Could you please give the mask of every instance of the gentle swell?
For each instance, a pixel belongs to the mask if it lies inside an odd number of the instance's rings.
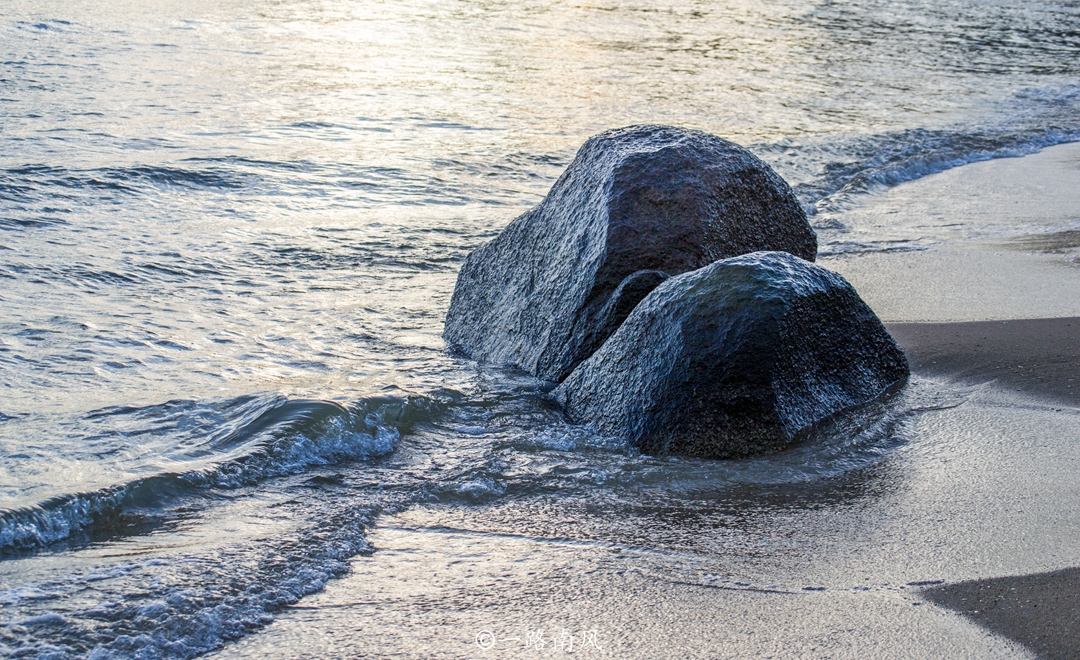
[[[399,436],[413,424],[426,418],[434,404],[423,397],[399,398],[386,397],[363,400],[351,406],[320,400],[276,400],[252,420],[211,439],[200,451],[213,454],[200,469],[172,473],[166,472],[91,492],[64,494],[30,506],[0,510],[0,551],[38,547],[65,539],[78,532],[87,530],[126,507],[152,507],[167,497],[209,488],[235,488],[278,476],[301,473],[311,466],[374,458],[392,452]],[[100,414],[119,414],[115,410]]]
[[[918,128],[866,135],[832,135],[804,140],[785,139],[775,143],[751,145],[752,150],[776,168],[789,181],[809,214],[841,209],[853,198],[868,191],[905,182],[974,162],[1027,155],[1047,147],[1080,140],[1080,84],[1055,88],[1024,90],[1003,104],[997,113],[979,124],[937,129]]]

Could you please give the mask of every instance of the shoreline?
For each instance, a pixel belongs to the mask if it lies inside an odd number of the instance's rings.
[[[982,242],[922,251],[825,257],[821,264],[849,279],[908,356],[913,378],[905,389],[901,422],[890,428],[880,461],[820,480],[732,485],[656,505],[642,492],[581,504],[555,496],[502,496],[472,503],[430,501],[380,518],[367,532],[376,552],[350,560],[351,571],[279,615],[275,623],[208,656],[218,658],[313,658],[333,656],[484,658],[545,655],[519,641],[541,629],[579,634],[598,630],[599,647],[573,649],[584,657],[807,657],[933,659],[942,657],[1067,658],[1080,646],[1080,520],[1073,511],[1080,492],[1080,448],[1074,440],[1080,408],[1080,271],[1066,254],[1019,250],[995,251]],[[993,164],[912,182],[897,194],[986,174]],[[518,645],[484,649],[478,642],[486,631],[492,642]],[[536,453],[536,460],[560,461],[556,451]],[[528,524],[534,513],[550,527]]]
[[[1053,146],[1029,156],[974,163],[905,183],[858,199],[846,210],[829,216],[842,229],[822,230],[833,239],[867,245],[863,252],[820,254],[819,264],[844,276],[884,322],[986,321],[1080,317],[1080,142]]]
[[[828,265],[847,276],[886,321],[886,327],[908,357],[912,375],[946,379],[962,385],[988,385],[998,392],[1032,397],[1050,404],[1080,408],[1080,274],[1076,225],[1080,220],[1080,143],[1049,148],[1034,156],[1009,161],[974,164],[890,190],[887,199],[869,199],[857,213],[873,216],[932,214],[931,200],[947,199],[944,207],[990,223],[1017,222],[1010,214],[1027,212],[1028,230],[1017,235],[962,242],[960,246],[903,254],[880,253],[826,258]],[[949,582],[924,588],[921,595],[937,606],[957,613],[986,630],[1017,643],[1042,658],[1072,659],[1080,645],[1080,568],[1074,565],[1051,571]]]
[[[584,658],[680,656],[685,658],[806,657],[928,659],[942,657],[1069,658],[1080,642],[1080,554],[1060,551],[1074,546],[1075,531],[1052,522],[1055,515],[1069,515],[1077,492],[1062,477],[1080,466],[1080,455],[1059,437],[1032,438],[1077,415],[1080,401],[1067,378],[1080,367],[1079,318],[1012,321],[886,324],[911,361],[914,389],[933,390],[942,378],[960,384],[991,384],[959,395],[964,405],[949,405],[923,419],[930,428],[912,433],[909,451],[896,453],[882,465],[813,483],[766,486],[775,501],[736,498],[693,510],[674,509],[682,534],[714,535],[731,523],[712,520],[709,508],[717,506],[751,544],[717,560],[728,568],[723,583],[703,581],[697,551],[661,540],[619,538],[619,533],[534,535],[504,525],[517,511],[512,500],[467,506],[430,503],[382,517],[369,532],[375,554],[353,558],[351,572],[284,612],[264,631],[237,641],[209,657],[315,658],[336,655],[467,658],[534,657],[539,653],[515,641],[541,630],[597,633],[600,647],[575,649]],[[600,530],[612,524],[603,514],[588,514],[577,523]],[[1069,405],[1072,411],[1029,405],[1032,396]],[[476,642],[485,630],[499,646],[483,649]],[[987,509],[987,493],[1013,505]],[[975,452],[963,433],[986,435]],[[1029,538],[1058,538],[1044,547],[1031,547]],[[1057,457],[1054,469],[1040,467],[1043,454]],[[757,545],[771,549],[769,557],[757,556]],[[1041,377],[1035,366],[1052,365]]]
[[[1033,396],[1049,402],[1080,408],[1080,317],[960,322],[886,323],[887,328],[908,356],[913,375],[948,378],[966,384],[990,384],[997,389]],[[1073,658],[1080,647],[1080,567],[1071,567],[1049,572],[998,577],[936,585],[922,590],[925,598],[936,605],[958,613],[990,631],[1021,644],[1043,658],[1058,660]]]

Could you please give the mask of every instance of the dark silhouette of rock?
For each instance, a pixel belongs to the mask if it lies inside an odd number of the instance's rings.
[[[559,381],[600,346],[641,299],[667,276],[698,269],[719,259],[760,250],[783,250],[812,261],[816,255],[816,237],[791,189],[770,167],[742,147],[699,131],[659,126],[634,126],[605,132],[588,140],[540,205],[514,220],[497,238],[471,253],[460,271],[443,332],[450,347],[478,360],[514,365],[540,378]]]
[[[593,424],[600,434],[626,438],[648,454],[671,453],[720,458],[735,458],[779,450],[793,443],[801,432],[837,411],[873,400],[909,374],[906,358],[871,310],[841,276],[784,252],[759,252],[719,261],[702,269],[668,279],[641,301],[618,329],[590,358],[581,364],[552,393],[575,421]]]

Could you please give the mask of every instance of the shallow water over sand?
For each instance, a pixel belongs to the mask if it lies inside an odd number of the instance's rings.
[[[1004,394],[990,387],[962,389],[947,385],[953,396],[908,419],[897,435],[904,440],[880,461],[831,478],[796,483],[724,485],[713,479],[688,493],[669,484],[662,498],[648,498],[649,488],[615,503],[598,492],[584,499],[540,492],[468,507],[427,504],[381,520],[369,537],[378,549],[373,556],[354,559],[352,573],[282,617],[263,634],[240,642],[213,657],[314,657],[363,653],[399,657],[495,658],[566,652],[555,645],[566,630],[584,657],[838,657],[849,658],[1032,657],[1022,647],[930,604],[923,590],[943,583],[1050,571],[1077,565],[1080,524],[1071,505],[1080,493],[1073,475],[1080,465],[1075,436],[1077,410]],[[915,380],[908,395],[944,387],[940,382]],[[546,634],[547,650],[526,644],[539,633]],[[594,631],[599,645],[586,647],[584,633]]]
[[[260,630],[283,608],[318,590],[372,545],[364,529],[384,515],[478,516],[515,537],[567,537],[566,513],[600,505],[588,536],[662,551],[655,565],[681,566],[665,543],[701,535],[699,527],[663,515],[625,517],[628,510],[673,500],[684,513],[698,510],[700,493],[749,488],[741,498],[767,508],[767,489],[831,484],[900,459],[922,404],[898,405],[864,430],[838,429],[804,449],[774,459],[729,465],[643,458],[566,423],[535,380],[451,358],[443,349],[441,324],[461,258],[539,200],[586,136],[636,121],[688,125],[744,143],[789,179],[813,216],[824,251],[843,256],[933,247],[986,234],[977,217],[931,235],[842,219],[866,192],[972,161],[1019,154],[1080,137],[1080,42],[1077,7],[1067,3],[770,2],[605,4],[280,2],[110,3],[81,6],[16,0],[0,9],[0,543],[0,649],[4,654],[190,657]],[[752,530],[734,512],[728,542],[754,549]],[[787,556],[778,540],[751,553],[758,559]],[[1075,216],[1039,228],[1061,233],[1080,229]],[[718,541],[699,551],[714,561],[728,552]],[[1025,231],[1007,229],[993,240],[1020,240]]]

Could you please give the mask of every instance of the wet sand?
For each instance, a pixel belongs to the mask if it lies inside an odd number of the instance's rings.
[[[909,228],[926,228],[940,236],[958,214],[987,228],[984,236],[949,242],[941,249],[922,252],[825,257],[826,265],[846,275],[885,320],[890,331],[907,354],[914,373],[964,384],[983,384],[1053,404],[1080,407],[1080,232],[1074,228],[1080,221],[1080,145],[1072,144],[1049,149],[1031,157],[974,164],[890,190],[843,218],[853,226],[881,226],[905,216]],[[958,613],[1046,658],[1080,658],[1080,567],[1048,572],[937,585],[924,591],[928,600]],[[1080,426],[1069,435],[1080,441]],[[900,320],[928,320],[917,324]],[[1036,543],[1029,552],[1041,551]]]
[[[968,383],[983,383],[1080,408],[1080,318],[1068,318],[946,323],[893,323],[886,326],[906,352],[914,373],[945,377]],[[978,580],[931,587],[923,593],[929,601],[959,613],[994,632],[1024,645],[1044,658],[1065,660],[1080,657],[1080,568],[1069,568],[1053,572]],[[1075,431],[1075,438],[1080,442],[1080,426]]]
[[[912,381],[890,406],[899,411],[880,461],[823,480],[728,487],[659,505],[627,499],[581,503],[561,496],[499,499],[474,505],[432,503],[383,517],[369,535],[377,552],[353,560],[351,573],[279,615],[274,624],[215,653],[219,658],[526,658],[570,655],[592,658],[1072,658],[1080,647],[1080,437],[1080,395],[1080,271],[1069,252],[1049,253],[1021,241],[995,240],[916,253],[886,253],[823,259],[855,283],[910,357]],[[968,177],[947,173],[953,191],[1016,175],[1019,159],[997,169],[987,162]],[[1042,157],[1038,167],[1064,167],[1079,151],[1074,144]],[[916,199],[942,185],[930,176],[899,191]]]
[[[888,323],[887,328],[907,354],[912,368],[917,373],[933,376],[944,376],[972,383],[994,382],[998,387],[1028,393],[1073,406],[1080,406],[1080,317],[1063,318],[944,323]]]
[[[998,245],[976,244],[960,249],[955,247],[905,253],[874,253],[840,257],[819,258],[819,264],[844,276],[884,322],[948,322],[1075,317],[1080,316],[1080,266],[1065,255],[1003,250]]]
[[[1080,488],[1079,410],[1067,382],[1080,363],[1075,347],[1075,318],[999,323],[890,324],[912,361],[915,404],[939,408],[915,419],[907,442],[886,463],[816,484],[781,484],[699,503],[700,509],[656,512],[585,510],[551,513],[565,503],[555,499],[526,506],[507,501],[472,507],[430,505],[388,516],[370,533],[377,553],[354,561],[351,573],[285,614],[264,632],[229,647],[218,657],[306,658],[349,657],[529,658],[568,652],[551,644],[564,630],[578,645],[575,654],[591,658],[1072,658],[1080,644],[1080,567],[1080,545],[1080,521],[1074,512]],[[1029,363],[1057,364],[1053,377],[1028,374]],[[525,646],[527,635],[548,631],[545,649]],[[529,516],[544,517],[555,529],[529,530]],[[591,631],[597,631],[596,645],[582,646]],[[929,393],[952,392],[942,401]]]
[[[904,184],[861,199],[854,207],[815,219],[815,223],[834,224],[843,229],[821,231],[826,239],[840,242],[819,255],[818,263],[845,276],[885,322],[1005,320],[1080,316],[1080,142],[1049,148],[1035,155],[975,163]],[[843,253],[844,243],[863,245],[870,251]]]
[[[941,249],[917,252],[825,257],[824,264],[846,275],[884,320],[926,320],[887,323],[887,327],[906,352],[914,373],[966,384],[989,384],[994,388],[1072,407],[1080,406],[1080,235],[1073,225],[1080,223],[1080,144],[1051,148],[1031,157],[974,164],[893,189],[841,217],[852,226],[906,225],[912,229],[925,229],[947,240]],[[1057,571],[946,584],[926,589],[925,597],[1047,658],[1080,658],[1080,567]],[[986,228],[983,236],[949,241],[947,226],[959,215]],[[1080,427],[1071,435],[1080,440]]]
[[[1080,656],[1080,568],[1071,568],[1047,573],[982,580],[929,588],[923,593],[929,601],[958,612],[994,632],[1021,643],[1042,657],[1052,660],[1071,660]]]

